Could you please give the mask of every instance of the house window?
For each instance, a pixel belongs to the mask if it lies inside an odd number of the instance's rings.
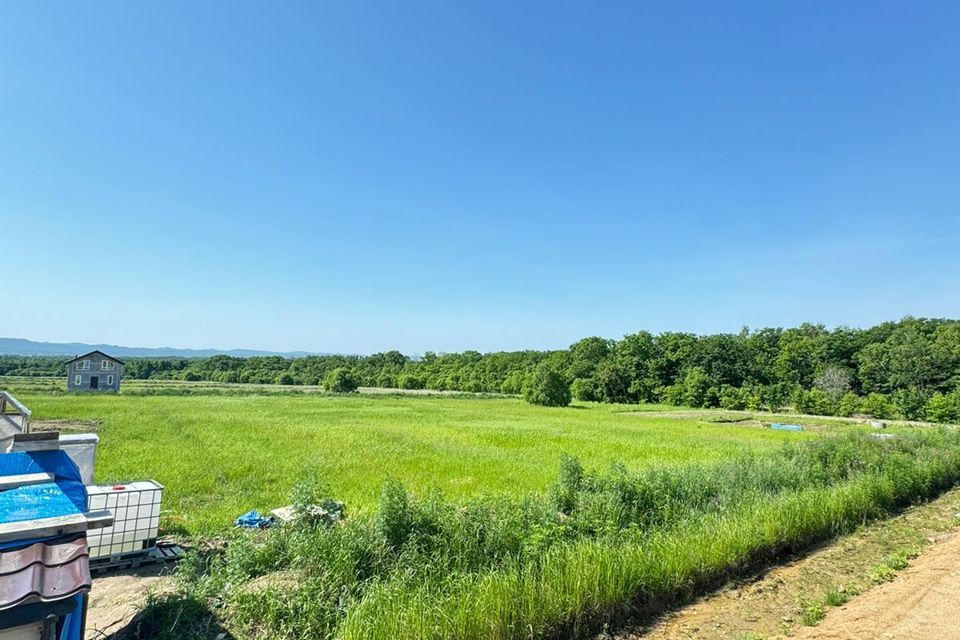
[[[114,381],[114,376],[112,375],[108,375],[107,378],[107,385],[112,385]]]
[[[114,366],[114,363],[108,360],[102,360],[101,363],[101,370],[113,370]]]
[[[80,386],[82,382],[82,376],[78,374],[74,376],[74,385],[76,386]]]
[[[78,370],[88,370],[90,367],[90,361],[88,360],[82,360],[77,363],[76,368]]]

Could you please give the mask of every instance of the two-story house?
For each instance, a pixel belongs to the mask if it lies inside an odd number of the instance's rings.
[[[79,356],[67,362],[68,373],[67,388],[71,391],[88,391],[115,392],[119,391],[123,362],[100,351],[92,351],[92,352]]]

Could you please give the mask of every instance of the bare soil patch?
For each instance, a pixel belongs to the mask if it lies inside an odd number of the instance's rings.
[[[156,564],[133,570],[119,572],[95,578],[90,595],[85,640],[105,640],[125,630],[129,624],[141,610],[150,591],[157,593],[172,589],[171,565]]]
[[[829,612],[820,626],[805,629],[794,637],[803,639],[848,640],[896,639],[901,640],[941,640],[947,638],[960,638],[960,618],[957,614],[960,596],[960,535],[954,534],[942,542],[934,545],[917,558],[913,564],[894,579],[852,600],[847,604]]]
[[[100,428],[103,422],[96,420],[30,420],[30,431],[56,431],[68,433],[96,433]]]

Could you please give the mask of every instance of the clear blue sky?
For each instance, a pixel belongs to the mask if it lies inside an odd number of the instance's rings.
[[[441,2],[376,3],[10,2],[0,11],[0,274],[8,299],[23,301],[0,316],[0,335],[55,341],[109,342],[135,346],[226,347],[354,352],[562,347],[585,335],[617,336],[640,329],[709,332],[809,321],[862,326],[907,315],[960,317],[960,2]]]

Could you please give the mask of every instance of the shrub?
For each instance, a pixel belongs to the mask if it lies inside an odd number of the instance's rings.
[[[960,389],[947,394],[939,392],[934,393],[928,401],[925,408],[925,414],[927,419],[935,422],[948,423],[956,423],[960,422]]]
[[[295,382],[294,377],[290,373],[284,372],[277,377],[277,384],[282,385],[293,385]]]
[[[861,407],[862,412],[875,418],[882,419],[890,419],[895,417],[896,412],[896,408],[887,396],[883,394],[874,392],[869,394],[862,400]]]
[[[762,388],[754,386],[742,387],[743,396],[745,401],[745,408],[752,411],[756,411],[762,409]]]
[[[359,382],[351,369],[344,367],[339,367],[330,371],[324,379],[324,386],[326,390],[336,393],[350,393],[356,391],[359,386]]]
[[[577,458],[571,456],[563,455],[560,461],[559,477],[552,491],[553,502],[558,511],[568,514],[572,512],[577,503],[577,495],[582,486],[584,475],[584,469]]]
[[[837,411],[837,407],[832,401],[829,395],[823,390],[815,388],[811,390],[798,389],[794,394],[793,399],[794,406],[797,411],[801,413],[816,415],[835,415]]]
[[[768,409],[773,412],[779,411],[786,405],[790,395],[787,385],[783,383],[768,385],[763,388],[761,392],[761,396],[763,404]]]
[[[397,379],[398,388],[411,390],[422,389],[425,387],[425,380],[418,376],[411,374],[401,374]]]
[[[381,388],[397,388],[397,378],[394,374],[387,372],[381,372],[376,379],[376,385]]]
[[[914,388],[900,389],[893,393],[892,400],[898,412],[905,418],[909,420],[918,420],[923,419],[925,406],[928,400],[928,396],[918,389]]]
[[[589,378],[576,378],[571,385],[571,393],[574,398],[581,401],[596,401],[600,400],[597,387],[595,381]]]
[[[684,403],[684,389],[682,385],[674,385],[666,386],[659,389],[657,394],[661,403],[673,406],[682,406]]]
[[[501,385],[500,393],[509,394],[520,394],[523,389],[525,381],[525,377],[523,372],[518,370],[510,373],[505,379]]]
[[[724,386],[720,394],[719,402],[720,408],[731,410],[744,410],[747,406],[749,392],[746,389],[729,386]]]
[[[523,390],[523,397],[528,403],[544,406],[568,406],[571,400],[571,391],[565,380],[558,371],[547,365],[541,365],[535,371]]]
[[[186,381],[200,381],[202,378],[200,374],[196,372],[192,371],[188,371],[184,373],[183,378]]]
[[[847,392],[841,397],[836,415],[844,417],[848,417],[861,412],[861,399],[853,392]]]
[[[710,391],[710,378],[702,368],[698,367],[694,367],[687,371],[683,381],[683,404],[692,407],[703,407],[708,405],[708,395]]]

